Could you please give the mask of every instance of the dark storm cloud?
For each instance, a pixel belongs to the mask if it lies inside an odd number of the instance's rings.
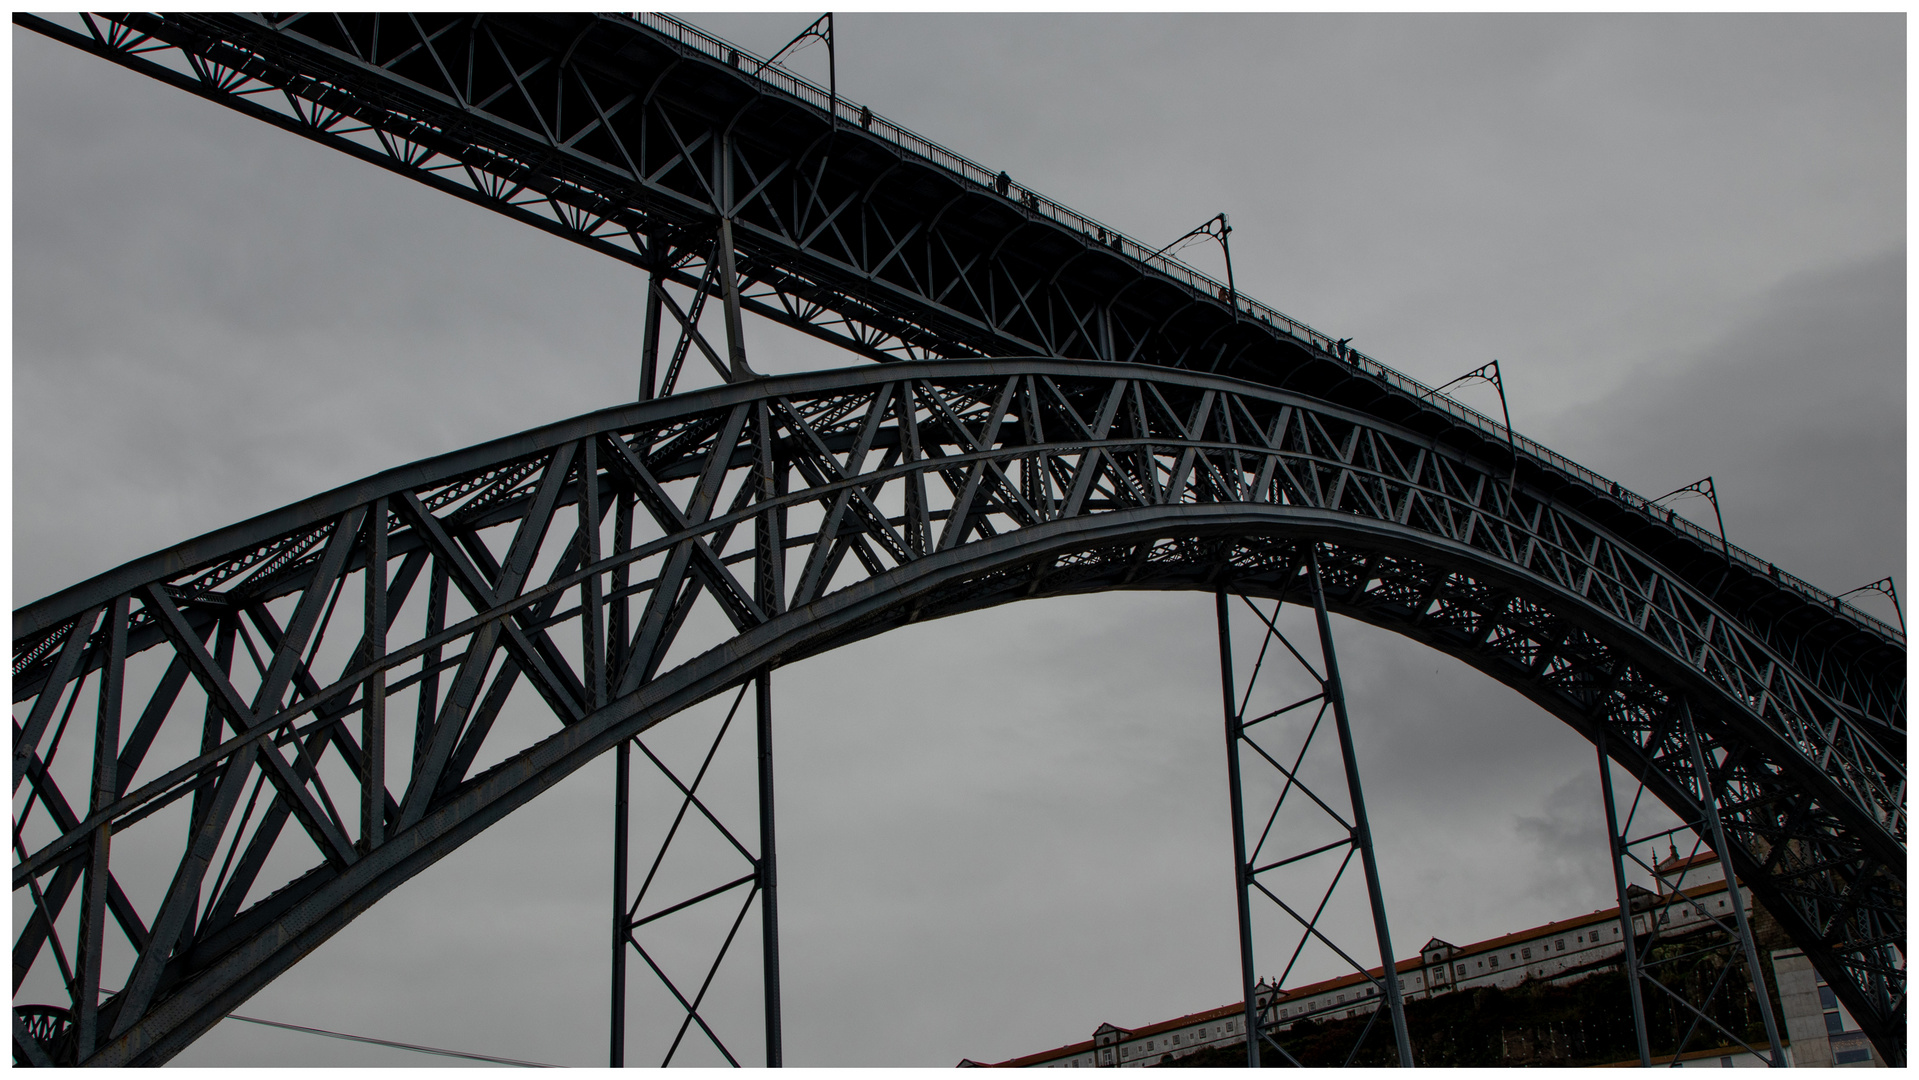
[[[1904,570],[1905,538],[1905,252],[1891,247],[1867,257],[1797,275],[1742,304],[1738,320],[1717,339],[1692,349],[1661,350],[1657,362],[1637,366],[1623,386],[1603,400],[1561,417],[1564,450],[1651,497],[1712,473],[1731,540],[1835,593]],[[1701,499],[1676,505],[1695,521],[1714,528],[1711,507]],[[1866,599],[1867,611],[1890,620],[1890,611]]]
[[[1166,242],[1222,208],[1230,213],[1239,287],[1432,383],[1501,357],[1519,429],[1650,496],[1712,472],[1733,540],[1830,589],[1904,570],[1904,37],[1901,17],[838,16],[841,93],[1147,242]],[[19,30],[15,30],[15,604],[178,540],[399,463],[626,399],[634,382],[639,284],[632,270]],[[946,1064],[1011,1056],[1085,1037],[1099,1020],[1140,1024],[1230,1001],[1237,983],[1212,605],[1203,596],[1115,595],[969,615],[903,631],[781,670],[777,693],[788,1060],[798,1064]],[[611,764],[599,761],[399,889],[241,1011],[435,1045],[585,1066],[603,1060]],[[1460,942],[1603,905],[1609,896],[1591,746],[1491,679],[1382,632],[1341,623],[1341,654],[1400,953],[1434,934]],[[184,1064],[431,1062],[226,1022],[179,1059]],[[846,362],[824,346],[754,324],[754,365],[772,372]],[[692,21],[765,53],[811,17],[709,14]],[[1216,273],[1218,252],[1195,247],[1191,261]],[[794,66],[823,79],[817,46]]]

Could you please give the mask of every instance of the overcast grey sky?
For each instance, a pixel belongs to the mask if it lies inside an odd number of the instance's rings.
[[[1222,209],[1231,214],[1239,288],[1432,384],[1498,357],[1519,430],[1646,495],[1714,475],[1730,539],[1833,592],[1894,572],[1905,586],[1905,20],[1903,16],[837,16],[840,93],[1141,240],[1171,239]],[[14,604],[158,548],[393,465],[628,399],[636,376],[640,278],[631,269],[16,28],[14,52]],[[1230,1002],[1238,985],[1210,597],[1113,595],[1024,605],[911,628],[776,674],[787,1062],[797,1065],[950,1065],[963,1056],[990,1061]],[[604,1063],[611,763],[597,762],[398,891],[244,1006],[244,1014],[562,1064]],[[1436,935],[1459,943],[1605,905],[1610,895],[1591,748],[1538,709],[1471,670],[1389,635],[1342,621],[1337,628],[1399,954]],[[429,1059],[226,1022],[176,1060],[181,1064],[419,1064]],[[691,16],[695,24],[764,54],[811,21],[811,14]],[[777,371],[853,362],[761,323],[748,328],[756,368]],[[814,47],[793,66],[823,82],[825,51]],[[1466,389],[1461,399],[1492,412],[1490,390]]]

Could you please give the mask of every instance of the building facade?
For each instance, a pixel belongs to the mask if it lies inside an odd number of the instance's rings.
[[[1863,1031],[1799,949],[1778,949],[1770,953],[1787,1035],[1792,1044],[1794,1064],[1800,1067],[1882,1067],[1886,1065]]]
[[[1528,981],[1568,983],[1623,963],[1624,948],[1619,909],[1612,907],[1462,946],[1432,938],[1416,956],[1394,964],[1400,991],[1407,1001],[1479,987],[1511,988]],[[1133,1029],[1102,1023],[1089,1040],[993,1064],[997,1067],[1137,1067],[1171,1062],[1206,1047],[1244,1045],[1244,1003],[1237,1003]],[[1781,1037],[1794,1064],[1872,1066],[1884,1063],[1798,950],[1782,949],[1771,953],[1783,1013]],[[1715,855],[1707,853],[1685,859],[1675,855],[1657,866],[1661,880],[1683,880],[1683,890],[1627,888],[1635,935],[1681,934],[1714,918],[1730,918],[1732,898]],[[1376,967],[1363,977],[1358,973],[1277,992],[1265,979],[1255,989],[1262,1025],[1283,1032],[1303,1019],[1332,1020],[1360,1016],[1383,1006]],[[1714,1050],[1685,1055],[1679,1067],[1763,1064],[1757,1057]],[[986,1065],[967,1059],[962,1066]]]

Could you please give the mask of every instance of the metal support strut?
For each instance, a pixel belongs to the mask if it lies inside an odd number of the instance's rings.
[[[1596,742],[1610,853],[1638,1055],[1643,1068],[1653,1065],[1646,988],[1656,991],[1654,1000],[1670,1002],[1686,1028],[1671,1051],[1670,1063],[1675,1065],[1704,1027],[1775,1068],[1788,1066],[1747,914],[1744,892],[1734,875],[1706,749],[1694,723],[1688,701],[1676,701],[1677,730],[1692,765],[1698,807],[1696,819],[1634,837],[1633,824],[1647,793],[1642,779],[1623,820],[1619,814],[1604,728],[1599,729]],[[1737,981],[1731,981],[1735,962],[1745,968],[1768,1047],[1763,1054],[1712,1015],[1712,1007],[1723,989],[1736,993]],[[1688,891],[1686,876],[1702,862],[1701,846],[1709,847],[1724,879],[1731,920],[1711,912],[1706,903]],[[1647,895],[1645,933],[1637,931],[1627,879],[1628,860],[1654,879],[1655,892]],[[1683,859],[1678,856],[1675,838],[1690,832],[1695,836],[1691,851]],[[1707,987],[1707,960],[1725,957]],[[1676,952],[1661,945],[1684,937],[1696,939]],[[1664,839],[1672,856],[1660,863],[1655,844]],[[1634,851],[1639,846],[1654,847],[1650,861]],[[1718,937],[1718,941],[1701,945],[1697,937]],[[1676,972],[1661,978],[1662,968]],[[1700,987],[1704,994],[1686,993]]]
[[[1403,1067],[1413,1067],[1413,1059],[1384,903],[1316,552],[1308,545],[1298,566],[1311,593],[1324,672],[1315,669],[1276,626],[1283,598],[1268,616],[1243,597],[1239,598],[1265,626],[1261,645],[1243,691],[1234,677],[1229,591],[1224,585],[1215,591],[1228,762],[1229,803],[1232,821],[1237,908],[1248,1067],[1260,1067],[1263,1042],[1292,1065],[1307,1065],[1286,1049],[1273,1029],[1278,1000],[1305,946],[1315,940],[1372,984],[1365,996],[1382,998],[1392,1024],[1397,1061]],[[1380,966],[1370,971],[1346,949],[1333,941],[1319,924],[1346,869],[1357,854],[1365,880]],[[1300,938],[1279,978],[1269,987],[1256,983],[1251,909],[1254,890],[1267,897],[1301,928]],[[1275,640],[1317,681],[1319,692],[1248,719],[1248,707]],[[1315,770],[1305,764],[1314,739],[1329,711],[1335,728],[1349,814],[1344,816],[1310,787],[1303,774]],[[1261,882],[1262,873],[1309,866],[1309,860],[1342,852],[1343,856],[1308,916]],[[1283,778],[1279,794],[1258,838],[1249,851],[1244,809],[1246,800],[1241,754],[1248,749]],[[1295,793],[1291,806],[1307,818],[1303,838],[1315,823],[1324,832],[1328,818],[1338,839],[1289,855],[1266,851],[1295,833],[1291,823],[1274,828]],[[1296,727],[1312,716],[1289,766],[1254,739],[1249,729],[1268,723],[1267,733],[1291,723]],[[1354,1064],[1379,1016],[1375,1006],[1342,1064]],[[1302,711],[1317,702],[1316,715]],[[1265,735],[1269,744],[1283,736]],[[1262,864],[1262,854],[1275,856]]]
[[[1254,955],[1250,911],[1250,890],[1253,884],[1251,868],[1247,860],[1244,827],[1242,782],[1239,765],[1239,745],[1244,736],[1243,717],[1237,705],[1237,693],[1233,676],[1229,605],[1226,591],[1222,588],[1216,594],[1216,600],[1227,746],[1228,777],[1234,860],[1238,924],[1248,1068],[1260,1068],[1258,1004],[1256,999]]]
[[[676,772],[640,737],[625,740],[616,749],[613,953],[609,1064],[613,1067],[625,1066],[628,951],[636,953],[675,1000],[682,1015],[661,1066],[670,1065],[686,1038],[696,1030],[734,1067],[741,1064],[701,1010],[707,994],[755,898],[760,901],[766,1066],[779,1067],[782,1059],[774,825],[770,671],[762,670],[739,687],[728,711],[696,771],[689,778]],[[715,813],[700,791],[750,689],[754,698],[759,850],[751,853]],[[674,980],[663,963],[641,941],[635,932],[699,906],[723,903],[743,885],[748,890],[697,987]],[[682,825],[703,818],[750,867],[747,873],[674,903],[648,899],[657,890],[679,895],[689,886],[661,886],[660,866],[677,839],[686,843]],[[631,752],[637,748],[680,796],[679,807],[636,891],[629,891]]]
[[[1316,553],[1310,547],[1308,553],[1315,614],[1326,670],[1325,691],[1332,704],[1353,814],[1353,842],[1360,853],[1382,966],[1382,974],[1394,1028],[1395,1040],[1402,1067],[1413,1068],[1409,1037],[1374,850],[1351,733]]]
[[[624,1068],[626,1013],[626,969],[627,939],[630,929],[627,901],[628,891],[630,756],[630,742],[622,741],[616,749],[616,776],[614,830],[614,896],[612,930],[609,1067]]]
[[[766,1060],[767,1067],[782,1067],[782,1053],[776,888],[776,857],[774,837],[774,787],[771,734],[772,703],[769,672],[763,671],[755,678],[758,782],[760,820],[760,852],[758,872],[761,900]]]

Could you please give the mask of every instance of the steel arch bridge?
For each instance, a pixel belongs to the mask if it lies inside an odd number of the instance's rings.
[[[73,992],[74,1058],[90,1065],[161,1063],[409,876],[627,737],[761,672],[910,622],[1021,599],[1114,589],[1223,589],[1281,598],[1318,563],[1331,609],[1418,639],[1497,677],[1595,741],[1689,820],[1716,809],[1734,867],[1892,1060],[1904,1060],[1905,656],[1904,635],[1328,338],[913,135],[669,19],[645,17],[132,16],[90,17],[85,34],[20,15],[23,25],[632,263],[651,275],[641,401],[393,470],[123,566],[15,612],[15,891],[32,905],[15,947],[15,985],[51,957]],[[752,376],[737,333],[742,310],[769,317],[886,364],[773,379]],[[522,680],[553,714],[551,729],[525,738],[494,723]],[[169,852],[163,888],[122,888],[128,850]],[[712,364],[726,385],[676,393],[687,360]],[[125,945],[119,990],[100,1000],[108,933]],[[700,333],[706,299],[720,300],[730,332],[718,347]],[[388,738],[411,742],[407,775],[386,775]],[[420,704],[394,729],[386,699],[405,692]],[[66,950],[57,927],[76,906],[79,930]]]

